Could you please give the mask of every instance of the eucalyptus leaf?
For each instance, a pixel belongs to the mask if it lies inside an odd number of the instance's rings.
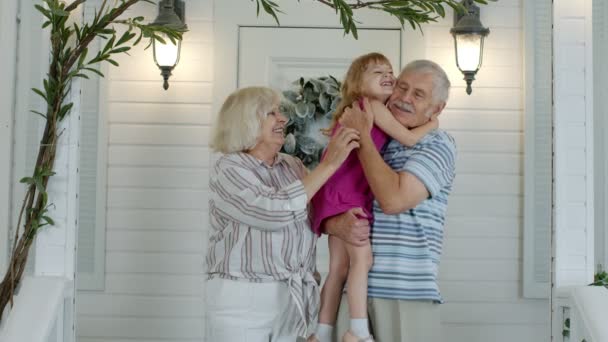
[[[332,96],[337,96],[340,94],[339,85],[335,85],[329,84],[326,88],[326,93]]]
[[[295,152],[296,148],[296,139],[294,134],[292,133],[288,133],[285,138],[285,142],[283,146],[285,152],[289,154],[293,154]]]
[[[288,100],[292,102],[296,102],[299,95],[300,94],[295,91],[289,90],[287,90],[283,92],[284,97]]]
[[[305,101],[310,102],[314,101],[318,98],[319,94],[318,92],[315,92],[313,87],[305,87],[303,91],[303,97]]]
[[[301,136],[299,137],[298,138],[298,146],[301,151],[306,154],[311,155],[316,153],[321,149],[324,147],[322,146],[313,139],[307,136]]]
[[[341,99],[342,98],[337,97],[335,98],[334,98],[331,104],[330,109],[331,111],[335,111],[337,108]]]
[[[329,111],[331,102],[331,98],[327,93],[323,92],[319,94],[319,102],[320,106],[324,112],[325,112]]]
[[[312,85],[314,91],[318,93],[325,91],[325,86],[323,81],[318,79],[316,79],[312,78],[308,80],[308,83]]]
[[[315,115],[316,109],[316,108],[315,104],[314,104],[310,102],[306,103],[306,117],[311,118]]]
[[[304,102],[297,102],[295,106],[295,112],[298,117],[303,118],[307,117],[308,116],[307,112],[308,108],[307,104]]]

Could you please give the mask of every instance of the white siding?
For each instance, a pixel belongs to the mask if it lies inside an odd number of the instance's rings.
[[[106,270],[105,291],[79,291],[77,305],[79,342],[201,341],[203,334],[203,261],[206,242],[209,153],[207,146],[213,81],[212,0],[189,0],[187,4],[187,20],[190,30],[185,36],[183,58],[171,78],[169,92],[162,91],[160,77],[149,52],[137,50],[128,57],[120,58],[121,68],[110,71],[107,82],[108,160]],[[473,86],[473,95],[466,96],[464,81],[454,62],[450,15],[439,23],[424,27],[423,51],[408,51],[407,56],[425,56],[436,61],[446,68],[454,86],[448,107],[441,119],[441,125],[455,136],[458,146],[457,178],[449,205],[444,256],[440,270],[441,287],[447,303],[442,308],[443,333],[453,341],[547,341],[549,337],[550,303],[545,300],[527,300],[522,298],[523,132],[523,80],[522,4],[520,0],[494,2],[482,9],[482,22],[493,30],[487,40],[483,66]],[[156,13],[154,6],[143,5],[138,9],[152,19]]]
[[[72,82],[72,88],[67,101],[74,104],[70,113],[59,125],[58,129],[65,132],[57,141],[56,157],[53,170],[55,174],[49,181],[48,186],[49,202],[54,204],[49,211],[55,225],[46,227],[37,234],[35,248],[36,252],[35,267],[35,274],[42,276],[53,276],[64,277],[70,280],[74,280],[75,266],[75,243],[78,207],[78,188],[79,178],[78,174],[79,158],[80,116],[80,82],[77,80]]]
[[[523,225],[524,251],[523,295],[527,298],[549,298],[551,282],[551,239],[553,208],[553,162],[552,158],[553,144],[553,108],[552,104],[553,88],[553,75],[552,64],[545,61],[552,59],[552,0],[525,2],[525,52],[524,56],[525,66],[524,72],[525,76],[524,170],[524,221]]]
[[[213,74],[212,0],[186,0],[186,19],[190,31],[185,34],[180,62],[169,81],[169,91],[162,90],[162,77],[152,58],[151,49],[145,50],[140,45],[127,55],[117,57],[120,67],[107,69],[100,100],[100,113],[107,119],[107,197],[105,267],[105,282],[103,291],[79,291],[77,299],[77,333],[79,342],[110,342],[139,341],[176,342],[201,341],[203,337],[203,264],[207,223],[208,143]],[[157,6],[144,3],[128,11],[127,16],[143,15],[152,21],[157,14]]]
[[[523,136],[524,120],[523,83],[524,63],[523,2],[516,0],[492,3],[481,8],[481,21],[492,30],[485,43],[483,64],[474,82],[472,96],[467,96],[462,73],[456,68],[452,38],[448,33],[452,23],[452,16],[425,29],[426,58],[433,59],[445,68],[452,83],[452,89],[446,109],[439,123],[455,137],[458,150],[457,173],[453,192],[449,200],[443,255],[440,267],[440,287],[446,303],[442,307],[441,316],[445,341],[548,341],[550,337],[550,300],[531,300],[523,298],[522,288],[523,260]]]

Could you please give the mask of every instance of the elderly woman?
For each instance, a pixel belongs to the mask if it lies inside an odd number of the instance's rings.
[[[284,142],[284,132],[287,119],[279,110],[281,95],[272,89],[261,87],[250,87],[236,91],[227,98],[220,111],[212,138],[212,146],[215,151],[223,153],[214,166],[210,178],[210,200],[209,208],[211,225],[206,263],[207,267],[207,341],[220,342],[242,342],[295,341],[298,336],[305,336],[310,333],[309,325],[315,323],[319,304],[318,285],[313,276],[315,269],[316,238],[310,227],[308,205],[311,198],[339,167],[351,151],[358,146],[359,135],[354,129],[344,128],[329,142],[325,158],[311,173],[307,171],[299,159],[279,152]]]

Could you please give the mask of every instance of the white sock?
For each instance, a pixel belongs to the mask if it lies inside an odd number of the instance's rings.
[[[357,337],[360,338],[364,338],[370,335],[368,326],[368,322],[367,318],[364,318],[360,319],[351,319],[350,322],[350,329],[353,334]]]
[[[332,340],[332,335],[334,327],[334,326],[328,324],[320,323],[317,325],[317,329],[315,335],[319,342],[331,342]]]

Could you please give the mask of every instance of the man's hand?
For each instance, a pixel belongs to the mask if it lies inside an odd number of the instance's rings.
[[[334,216],[326,220],[324,224],[325,230],[328,234],[336,236],[345,242],[357,246],[363,246],[367,244],[369,239],[370,229],[369,221],[367,220],[367,216],[361,208],[353,208],[342,214]]]
[[[360,132],[370,132],[373,126],[374,117],[370,103],[368,99],[364,97],[363,102],[363,108],[359,108],[359,102],[355,102],[352,106],[346,108],[339,121],[342,126],[353,128]]]

